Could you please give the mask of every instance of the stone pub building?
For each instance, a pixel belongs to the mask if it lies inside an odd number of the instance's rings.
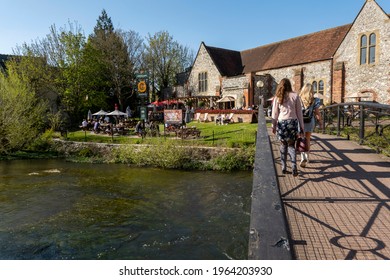
[[[248,108],[261,102],[265,102],[274,95],[278,82],[284,78],[290,78],[295,91],[299,91],[305,83],[311,83],[314,87],[317,96],[321,97],[325,105],[350,101],[354,101],[358,98],[363,101],[373,101],[384,104],[390,104],[390,16],[378,4],[375,0],[366,0],[363,6],[353,22],[349,24],[243,51],[237,51],[208,46],[202,42],[192,67],[185,75],[185,81],[174,89],[177,97],[183,100],[193,100],[197,105],[201,101],[208,107],[218,108],[222,101],[231,104],[231,108]]]

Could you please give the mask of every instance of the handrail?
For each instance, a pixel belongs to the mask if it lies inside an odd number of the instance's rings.
[[[249,241],[248,259],[255,260],[292,260],[292,254],[290,249],[287,223],[280,195],[274,162],[269,136],[267,131],[266,122],[262,105],[259,111],[258,129],[256,143],[256,147],[255,164],[253,174],[253,182]]]
[[[377,151],[386,150],[390,145],[390,139],[387,139],[386,134],[384,130],[390,128],[390,105],[368,102],[349,102],[330,105],[321,109],[322,112],[323,128],[322,132],[336,132],[337,136],[341,136],[342,131],[346,134],[348,139],[357,130],[358,139],[360,144],[368,144],[374,147]],[[381,136],[381,141],[373,140],[373,136]]]
[[[358,106],[362,105],[367,107],[371,107],[381,109],[388,110],[390,109],[390,105],[383,104],[371,102],[350,102],[346,103],[339,103],[326,106],[325,108],[333,108],[343,106],[350,106],[348,105]]]

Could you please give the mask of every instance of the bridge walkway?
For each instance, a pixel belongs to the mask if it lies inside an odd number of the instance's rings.
[[[268,128],[276,170],[276,174],[282,201],[286,215],[288,231],[291,239],[290,243],[293,259],[306,260],[339,260],[343,259],[374,260],[390,260],[390,159],[386,157],[375,153],[361,145],[335,136],[320,134],[313,134],[310,158],[310,162],[306,168],[299,168],[299,177],[294,177],[290,174],[282,174],[280,165],[279,144],[275,137]]]

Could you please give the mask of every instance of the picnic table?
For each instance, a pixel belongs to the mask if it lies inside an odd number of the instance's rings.
[[[200,136],[201,131],[199,130],[195,127],[185,128],[184,127],[182,128],[176,129],[175,134],[176,132],[176,136],[183,139],[186,138],[190,137],[199,138]]]

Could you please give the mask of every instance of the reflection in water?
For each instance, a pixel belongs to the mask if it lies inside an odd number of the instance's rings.
[[[59,160],[22,161],[0,162],[0,259],[230,259],[247,259],[247,254],[252,176],[249,172],[231,173],[197,172],[134,168],[123,165],[99,165],[70,163]]]

